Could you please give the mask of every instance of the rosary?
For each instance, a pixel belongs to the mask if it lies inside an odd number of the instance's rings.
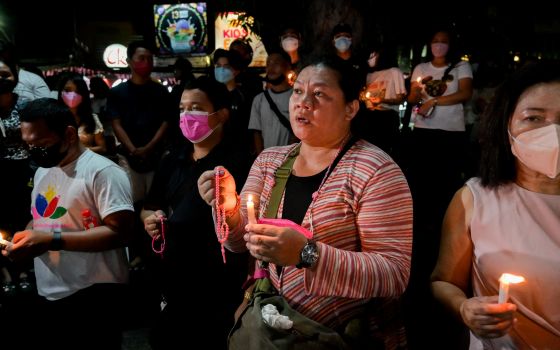
[[[160,218],[161,236],[156,239],[156,235],[152,240],[152,249],[155,253],[160,254],[163,259],[163,253],[165,249],[165,243],[166,245],[165,236],[165,218],[164,216],[160,216]],[[156,247],[156,241],[160,238],[161,238],[161,242],[160,247],[158,250]]]
[[[221,251],[224,263],[226,263],[226,258],[224,244],[227,239],[229,235],[229,227],[226,221],[227,216],[224,206],[219,204],[220,198],[220,179],[219,168],[217,168],[215,172],[215,190],[216,220],[217,232],[218,240],[221,246]]]

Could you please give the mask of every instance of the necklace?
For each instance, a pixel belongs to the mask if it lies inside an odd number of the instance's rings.
[[[218,240],[221,246],[221,251],[223,259],[224,265],[226,262],[226,258],[224,244],[227,239],[229,235],[229,227],[226,221],[226,214],[224,205],[219,205],[220,193],[220,168],[215,169],[215,190],[216,220],[217,232]]]
[[[312,210],[314,206],[316,200],[324,184],[332,171],[333,169],[334,171],[333,164],[335,167],[337,162],[338,164],[338,159],[342,151],[350,138],[350,132],[344,138],[341,143],[334,158],[332,160],[319,186],[316,191],[312,195],[312,199],[311,203],[309,207],[309,218],[310,230],[314,235],[313,224],[313,219]]]

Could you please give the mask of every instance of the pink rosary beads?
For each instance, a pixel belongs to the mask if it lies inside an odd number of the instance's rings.
[[[165,218],[164,216],[160,216],[160,218],[161,236],[154,236],[152,240],[152,249],[155,253],[160,254],[163,258],[163,254],[165,247],[166,242],[165,239]],[[161,242],[160,247],[158,250],[156,247],[156,243],[161,237]]]
[[[217,232],[218,240],[221,245],[221,249],[224,265],[226,262],[226,258],[224,244],[227,239],[229,235],[229,227],[226,221],[227,218],[225,208],[223,204],[221,205],[219,204],[220,198],[220,168],[217,168],[215,172],[215,192],[216,214],[216,220]]]

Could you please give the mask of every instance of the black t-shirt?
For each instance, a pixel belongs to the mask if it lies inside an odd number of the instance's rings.
[[[165,120],[171,123],[178,122],[178,115],[175,115],[176,108],[173,104],[170,94],[164,86],[152,81],[142,85],[133,84],[130,80],[111,89],[107,101],[107,111],[109,119],[120,119],[123,128],[126,132],[133,144],[137,147],[144,146],[150,142]]]
[[[317,174],[306,177],[299,177],[292,174],[288,179],[286,186],[282,214],[282,218],[290,220],[298,224],[302,223],[308,208],[311,203],[313,192],[317,191],[326,173],[327,169],[325,169]]]
[[[243,156],[222,145],[218,145],[205,157],[197,161],[191,160],[192,145],[187,144],[164,157],[154,176],[153,184],[145,200],[144,208],[151,210],[161,209],[166,212],[168,218],[165,234],[166,243],[163,262],[164,292],[169,301],[181,303],[187,299],[183,285],[189,285],[189,281],[196,281],[199,289],[197,293],[210,293],[214,290],[220,292],[226,303],[239,304],[241,287],[247,273],[247,254],[232,253],[226,250],[227,264],[223,263],[220,246],[215,233],[211,208],[200,196],[197,185],[197,180],[204,171],[210,170],[219,165],[226,167],[234,176],[239,193],[247,177],[250,164]],[[223,305],[214,300],[215,306]],[[228,294],[232,297],[224,298]]]

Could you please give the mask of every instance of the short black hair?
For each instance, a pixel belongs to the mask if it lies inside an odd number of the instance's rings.
[[[77,125],[74,116],[68,107],[63,103],[51,98],[40,98],[30,101],[20,112],[20,120],[23,122],[35,122],[41,120],[45,120],[48,129],[56,133],[59,137],[64,138],[67,127],[72,125],[77,131]]]
[[[242,70],[244,66],[243,58],[242,57],[240,53],[234,50],[227,50],[219,48],[220,49],[216,49],[213,55],[213,62],[216,63],[216,62],[219,58],[224,57],[228,59],[228,62],[230,66],[237,70]]]
[[[352,35],[352,30],[351,26],[346,23],[340,22],[342,23],[339,23],[333,28],[331,36],[333,37],[338,34],[341,33],[350,33],[348,34]]]
[[[193,67],[192,63],[187,59],[182,57],[178,57],[175,62],[172,66],[175,69],[181,69],[181,70],[189,72],[192,71]]]
[[[223,108],[231,109],[231,99],[230,94],[225,85],[225,84],[219,82],[214,79],[207,76],[202,76],[187,83],[184,90],[192,90],[197,89],[203,91],[207,96],[214,108],[214,111],[217,111]]]
[[[325,67],[332,70],[337,74],[339,86],[343,93],[346,103],[359,99],[360,92],[365,83],[365,75],[361,74],[350,65],[332,55],[320,54],[316,55],[307,56],[300,72],[307,67],[313,66],[320,67]]]
[[[289,66],[291,63],[291,58],[288,53],[279,47],[276,47],[276,46],[268,50],[268,56],[270,56],[274,54],[276,54],[282,57],[283,60],[286,61]]]
[[[138,48],[143,48],[149,50],[153,55],[155,52],[153,45],[150,45],[147,41],[141,40],[136,40],[131,42],[130,42],[127,47],[127,58],[131,60],[133,56]]]

